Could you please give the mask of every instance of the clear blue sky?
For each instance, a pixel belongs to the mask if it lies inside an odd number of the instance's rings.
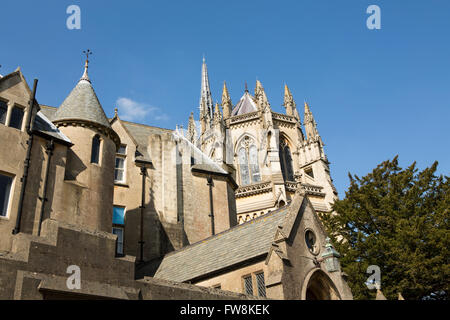
[[[436,160],[440,161],[439,172],[449,174],[450,64],[450,0],[399,0],[243,1],[113,1],[18,0],[1,2],[0,54],[1,74],[7,74],[20,65],[30,85],[34,77],[39,78],[38,102],[58,107],[81,76],[83,63],[82,50],[89,48],[94,52],[90,66],[90,76],[107,116],[112,116],[115,105],[120,105],[119,114],[124,114],[129,108],[135,110],[139,122],[173,129],[177,123],[186,125],[190,111],[198,112],[202,54],[206,55],[214,100],[220,100],[222,84],[226,79],[234,104],[240,98],[247,80],[252,91],[256,78],[261,79],[274,111],[282,111],[283,83],[288,83],[301,112],[304,99],[309,100],[331,164],[332,176],[342,198],[348,185],[348,171],[363,176],[382,161],[399,155],[401,165],[405,166],[416,160],[420,168],[424,168]],[[381,7],[382,30],[369,30],[366,26],[366,8],[373,3]],[[66,25],[66,8],[74,3],[81,7],[81,30],[67,30]]]

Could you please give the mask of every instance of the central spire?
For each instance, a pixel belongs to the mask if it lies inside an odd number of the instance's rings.
[[[200,117],[201,117],[207,114],[212,118],[213,104],[209,81],[207,66],[206,64],[205,57],[203,57],[202,72],[201,86],[200,107]],[[204,100],[205,109],[202,105],[202,100]]]

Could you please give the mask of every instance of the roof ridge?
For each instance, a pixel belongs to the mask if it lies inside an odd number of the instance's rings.
[[[145,124],[138,123],[130,121],[128,121],[120,119],[122,122],[131,124],[140,126],[150,128],[154,128],[166,130],[170,131],[174,131],[173,129],[169,129],[155,126],[153,126]]]
[[[58,107],[48,106],[50,105],[39,104],[40,106],[41,107],[54,109],[58,109]]]
[[[246,225],[261,221],[265,218],[271,217],[275,214],[287,209],[289,209],[287,207],[291,204],[288,204],[288,205],[260,216],[256,218],[252,219],[241,224],[239,224],[221,232],[204,239],[196,242],[187,246],[181,248],[175,251],[170,252],[166,254],[163,256],[164,258],[184,251],[188,249],[199,245],[213,239],[218,237],[221,235],[237,230],[242,227],[246,226]]]

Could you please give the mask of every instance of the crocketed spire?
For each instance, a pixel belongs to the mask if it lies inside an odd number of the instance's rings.
[[[211,119],[212,118],[213,108],[213,104],[211,92],[210,88],[208,72],[206,62],[204,57],[203,56],[202,73],[201,85],[200,106],[200,119],[203,115],[204,117],[207,113]],[[204,100],[205,105],[203,107],[202,102]]]

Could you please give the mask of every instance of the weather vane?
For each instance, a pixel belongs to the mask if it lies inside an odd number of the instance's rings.
[[[83,53],[86,54],[86,59],[88,62],[89,56],[93,54],[91,50],[89,49],[85,50],[84,49]]]

